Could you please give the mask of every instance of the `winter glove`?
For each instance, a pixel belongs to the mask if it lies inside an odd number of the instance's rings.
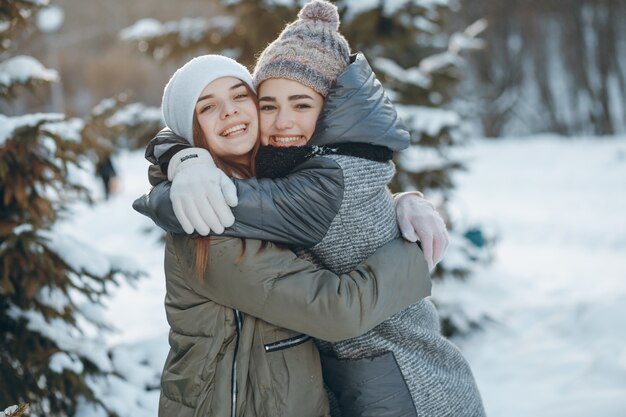
[[[408,192],[395,195],[395,204],[398,224],[403,237],[407,240],[413,242],[420,241],[424,255],[430,271],[440,262],[444,255],[449,243],[448,234],[445,223],[432,204],[423,198],[422,194],[418,192]]]
[[[202,148],[191,147],[177,152],[170,161],[168,168],[168,179],[172,182],[170,196],[174,212],[186,233],[191,234],[196,230],[200,235],[206,236],[212,231],[217,234],[222,234],[225,228],[231,226],[235,220],[230,207],[235,207],[237,203],[237,190],[232,181],[220,170],[216,166],[209,152]]]

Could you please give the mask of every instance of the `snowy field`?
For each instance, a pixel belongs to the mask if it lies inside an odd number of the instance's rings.
[[[485,225],[498,236],[494,262],[485,269],[478,270],[467,283],[448,281],[435,287],[435,298],[461,304],[472,313],[490,315],[484,328],[466,339],[456,340],[472,365],[490,417],[625,417],[626,410],[626,138],[566,140],[550,136],[494,141],[477,140],[456,152],[467,163],[468,171],[456,175],[457,199],[453,207],[454,218],[460,223]],[[108,339],[127,378],[138,384],[153,384],[167,352],[167,325],[163,309],[164,287],[161,246],[150,222],[130,209],[132,200],[147,189],[146,165],[141,152],[121,155],[116,161],[121,180],[121,191],[108,202],[98,205],[95,210],[78,209],[72,222],[61,227],[64,231],[109,254],[122,254],[133,259],[149,275],[132,286],[122,285],[107,304],[109,320],[118,330]],[[111,389],[111,401],[121,401],[125,410],[136,416],[156,416],[158,393],[145,394],[127,389],[121,392]]]

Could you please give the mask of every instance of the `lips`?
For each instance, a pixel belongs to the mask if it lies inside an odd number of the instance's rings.
[[[220,132],[220,136],[224,137],[228,137],[232,135],[246,131],[248,125],[244,123],[239,123],[241,124],[234,125],[227,128]]]
[[[292,136],[270,136],[270,145],[273,146],[280,147],[301,146],[306,145],[307,141],[306,137],[299,135]]]

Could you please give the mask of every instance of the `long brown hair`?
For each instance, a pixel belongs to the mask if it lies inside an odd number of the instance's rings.
[[[192,127],[194,146],[206,149],[210,152],[217,167],[229,176],[246,179],[255,176],[255,159],[260,143],[258,139],[250,153],[248,163],[242,163],[229,160],[219,156],[214,153],[201,127],[194,108]],[[201,237],[197,238],[196,252],[195,257],[195,270],[197,278],[200,281],[209,262],[210,250],[209,252],[211,236]],[[243,243],[241,256],[235,261],[240,260],[244,253],[246,248],[245,240],[241,239]],[[249,94],[256,99],[256,95],[246,86]],[[262,248],[267,244],[264,241]]]

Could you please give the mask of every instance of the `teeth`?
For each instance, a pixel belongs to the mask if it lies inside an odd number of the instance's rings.
[[[221,133],[222,136],[227,136],[233,133],[240,131],[245,130],[246,126],[245,124],[241,124],[236,126],[235,126],[228,129]]]
[[[295,136],[291,137],[275,137],[273,138],[276,142],[281,143],[288,143],[297,141],[301,140],[302,137],[300,136]]]

